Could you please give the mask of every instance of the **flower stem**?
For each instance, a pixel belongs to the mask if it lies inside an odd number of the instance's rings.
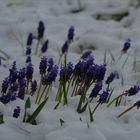
[[[126,95],[126,93],[122,93],[122,94],[113,99],[107,106],[108,107],[110,107],[111,104],[118,99],[124,95]]]
[[[49,85],[47,89],[46,94],[44,100],[48,98],[47,97],[51,88],[51,85]]]
[[[128,108],[120,114],[117,116],[119,118],[126,113],[135,107],[135,105],[132,106]]]
[[[35,55],[37,55],[39,46],[40,40],[38,40],[36,47],[34,54]]]
[[[45,86],[44,90],[42,92],[38,101],[38,104],[40,104],[40,102],[45,91],[48,86]]]
[[[92,110],[92,115],[93,115],[99,106],[100,105],[100,101],[95,107],[93,111]]]
[[[43,78],[42,74],[41,77],[39,87],[36,99],[35,104],[37,103],[40,93],[40,92],[42,85],[42,76]]]

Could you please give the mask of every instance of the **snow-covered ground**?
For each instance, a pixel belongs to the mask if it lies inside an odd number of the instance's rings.
[[[0,85],[2,82],[3,78],[7,76],[9,72],[9,68],[14,60],[16,60],[18,68],[20,68],[25,65],[25,61],[26,57],[23,54],[21,43],[24,47],[24,52],[26,49],[26,40],[29,32],[36,34],[36,29],[40,20],[44,21],[46,30],[45,33],[45,39],[49,39],[49,48],[45,55],[49,58],[53,57],[56,63],[58,62],[58,53],[67,37],[67,33],[68,29],[71,25],[75,27],[75,40],[70,46],[68,56],[68,60],[76,64],[81,55],[84,50],[92,48],[95,60],[95,62],[101,64],[103,63],[105,50],[107,50],[107,62],[110,62],[111,58],[109,51],[111,51],[115,58],[117,59],[123,47],[124,42],[129,38],[132,40],[132,46],[117,65],[108,63],[106,77],[107,77],[112,70],[116,70],[124,77],[114,81],[111,85],[115,89],[112,98],[120,94],[125,90],[136,84],[140,79],[140,74],[139,69],[136,73],[132,70],[135,57],[135,55],[138,62],[140,59],[140,7],[136,8],[138,0],[0,0],[0,49],[10,55],[10,59],[1,63],[7,67],[0,66]],[[69,106],[61,106],[56,110],[52,110],[56,104],[54,101],[58,81],[57,80],[52,89],[49,100],[37,119],[38,125],[36,126],[24,123],[22,123],[23,112],[21,112],[21,116],[17,119],[12,117],[14,108],[18,105],[24,110],[24,102],[19,99],[6,105],[0,104],[0,110],[4,115],[5,124],[0,124],[0,140],[13,140],[17,139],[24,140],[140,140],[140,135],[139,131],[140,127],[140,111],[135,108],[120,118],[117,118],[117,115],[136,101],[140,100],[140,94],[128,98],[125,107],[123,104],[119,107],[114,107],[114,105],[108,108],[107,108],[105,103],[96,110],[94,117],[94,122],[90,124],[88,111],[81,114],[77,114],[76,110],[78,103],[80,97],[69,98]],[[38,69],[40,58],[36,56],[32,56],[32,61],[35,69],[34,78],[38,80],[39,78],[39,71]],[[113,16],[124,13],[127,15],[120,20]],[[129,55],[128,60],[124,67],[122,66],[128,54]],[[97,103],[96,99],[91,105],[92,109],[94,108]],[[62,127],[60,124],[60,119],[64,120]],[[37,106],[33,105],[32,110]],[[140,66],[140,62],[136,64]],[[34,42],[33,47],[36,45]],[[3,56],[2,52],[0,56]]]

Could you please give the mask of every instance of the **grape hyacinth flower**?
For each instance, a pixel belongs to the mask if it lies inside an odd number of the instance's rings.
[[[38,29],[38,38],[39,40],[43,38],[44,34],[45,28],[43,21],[40,21],[38,27],[37,31]]]
[[[137,94],[140,90],[140,85],[134,85],[134,87],[132,87],[128,90],[126,92],[128,96],[132,96]]]
[[[69,44],[67,40],[62,47],[61,50],[62,54],[64,54],[68,52]]]
[[[12,84],[9,90],[13,93],[18,91],[18,84],[19,83],[16,82],[12,83]]]
[[[86,51],[82,54],[81,59],[85,59],[89,57],[90,55],[91,57],[92,51],[93,50],[88,50]]]
[[[0,102],[4,103],[2,104],[6,104],[9,103],[11,101],[17,100],[16,99],[16,97],[13,93],[9,92],[5,95],[2,95],[0,98]]]
[[[87,64],[87,67],[89,67],[89,66],[94,64],[94,57],[92,56],[90,56],[85,59]]]
[[[18,96],[16,96],[22,100],[24,100],[25,95],[26,91],[25,93],[26,84],[26,80],[25,79],[21,79],[20,81],[19,79],[19,85]]]
[[[19,106],[17,106],[14,110],[13,116],[14,118],[18,118],[20,116],[20,112],[21,110]]]
[[[26,63],[30,63],[31,61],[31,56],[27,56],[26,61]]]
[[[22,100],[24,100],[25,95],[26,93],[25,92],[25,88],[20,88],[18,94],[18,96],[16,96]]]
[[[32,95],[36,92],[37,88],[37,81],[35,79],[31,84],[31,95],[34,96]]]
[[[51,85],[52,83],[53,82],[54,82],[57,76],[58,72],[58,68],[55,64],[50,71],[51,72],[47,73],[48,74],[44,76],[43,79],[42,84],[45,85]]]
[[[32,80],[33,72],[33,67],[32,63],[28,63],[26,69],[26,75],[27,81],[28,81]]]
[[[26,74],[26,72],[25,68],[23,68],[19,70],[18,75],[18,79],[19,81],[25,78]]]
[[[68,31],[68,36],[67,34],[68,41],[71,41],[69,42],[73,41],[74,35],[74,30],[75,32],[74,26],[71,26]]]
[[[106,71],[106,64],[102,64],[104,65],[97,65],[96,74],[95,76],[97,81],[102,81],[104,78]]]
[[[11,69],[9,69],[10,74],[9,75],[9,79],[10,83],[12,83],[16,82],[16,81],[18,77],[18,72],[16,66],[16,60],[15,62],[14,60],[13,65]]]
[[[31,47],[27,47],[26,50],[26,55],[30,55],[31,53]]]
[[[73,64],[70,62],[68,63],[66,69],[63,65],[61,68],[60,73],[60,81],[63,82],[67,82],[70,78],[72,74],[73,70]]]
[[[101,80],[100,82],[96,83],[93,89],[92,90],[92,91],[89,96],[91,99],[92,100],[94,98],[96,98],[102,88],[103,84]]]
[[[32,33],[29,33],[27,40],[27,46],[31,46],[32,45],[33,37]]]
[[[19,88],[25,88],[26,86],[26,81],[23,77],[23,79],[21,79],[18,81],[19,85]]]
[[[131,41],[132,40],[128,39],[127,40],[124,44],[124,46],[122,50],[123,53],[126,53],[127,51],[131,46]]]
[[[48,49],[48,45],[49,41],[47,40],[46,40],[43,45],[41,49],[41,53],[45,53],[47,50]]]
[[[87,68],[87,64],[86,61],[82,61],[80,60],[75,66],[74,71],[74,75],[77,76],[78,76],[86,72]]]
[[[105,83],[109,85],[114,79],[118,77],[118,75],[117,71],[113,71],[108,77],[106,81],[107,82]]]
[[[99,106],[101,104],[106,103],[109,96],[109,91],[111,90],[107,89],[104,91],[103,92],[100,96],[99,101],[98,99],[98,104],[97,104],[92,112],[92,116],[93,115]]]
[[[104,92],[100,95],[99,102],[100,104],[101,102],[101,104],[106,102],[108,98],[109,94],[109,91],[111,90],[107,89],[105,90],[107,91],[102,91]]]
[[[40,65],[39,66],[41,76],[42,75],[46,73],[47,65],[47,58],[45,56],[41,58]]]
[[[7,77],[3,80],[2,87],[2,91],[1,91],[3,94],[6,93],[6,92],[8,88],[9,82],[9,77]]]

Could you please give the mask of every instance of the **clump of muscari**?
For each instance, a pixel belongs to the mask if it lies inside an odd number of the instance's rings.
[[[2,91],[1,89],[2,94],[0,100],[4,104],[6,104],[17,99],[25,100],[25,110],[23,120],[23,122],[27,122],[33,124],[37,123],[34,121],[46,103],[49,97],[49,93],[51,89],[53,84],[59,75],[59,84],[55,99],[56,103],[55,110],[59,105],[59,104],[63,102],[63,105],[68,105],[68,97],[79,96],[81,97],[78,103],[77,110],[78,113],[81,113],[85,111],[88,106],[90,118],[90,120],[93,121],[93,116],[98,107],[104,103],[109,103],[112,92],[110,88],[110,84],[112,83],[114,79],[118,78],[118,74],[117,71],[113,71],[105,81],[106,87],[102,92],[105,77],[107,64],[96,64],[94,61],[94,57],[92,53],[92,50],[88,50],[83,53],[79,60],[75,65],[71,62],[67,62],[67,56],[68,50],[70,45],[74,39],[75,31],[74,27],[72,26],[68,29],[67,39],[61,49],[61,53],[60,60],[64,54],[64,63],[61,63],[60,69],[54,62],[53,58],[48,58],[45,56],[41,57],[41,60],[39,66],[40,80],[38,85],[37,81],[34,78],[33,74],[34,70],[33,65],[31,59],[33,40],[37,39],[37,45],[34,54],[39,56],[47,51],[48,47],[49,40],[43,41],[45,31],[45,27],[43,21],[40,21],[37,30],[37,34],[36,36],[31,33],[29,33],[27,40],[26,57],[27,55],[25,67],[18,70],[15,61],[13,63],[12,68],[9,69],[9,76],[4,79],[2,83]],[[116,101],[116,106],[119,106],[121,102],[122,96],[131,96],[136,94],[140,89],[140,85],[135,85],[135,86],[126,91],[111,101],[108,105],[108,107],[114,102]],[[33,96],[36,96],[35,102],[38,106],[36,110],[32,114],[28,114],[28,109],[31,108],[31,102],[30,98]],[[131,45],[130,39],[124,43],[124,47],[121,52],[123,54],[127,52]],[[123,112],[117,117],[120,117],[131,109],[136,106],[138,109],[140,106],[140,101],[137,101],[134,105]],[[18,118],[20,114],[20,109],[18,105],[14,110],[13,117]],[[98,98],[97,104],[93,110],[89,107],[93,100],[93,98]],[[92,88],[91,94],[87,95],[87,94],[90,88]],[[39,53],[39,48],[40,44],[42,46]],[[121,55],[118,60],[122,57]]]

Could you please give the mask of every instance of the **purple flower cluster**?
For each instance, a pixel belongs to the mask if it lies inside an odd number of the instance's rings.
[[[104,91],[103,92],[100,96],[99,100],[99,104],[100,102],[101,104],[106,102],[109,96],[109,91],[111,90],[107,89]]]
[[[123,53],[126,53],[127,51],[131,46],[131,40],[129,38],[124,44],[124,46],[122,50]]]
[[[37,89],[37,81],[35,79],[31,84],[31,92],[30,92],[32,96],[33,96]]]
[[[118,75],[117,71],[115,71],[111,73],[108,77],[106,81],[106,84],[110,84],[114,79],[118,77]]]
[[[60,80],[59,81],[63,82],[67,82],[70,78],[73,72],[73,65],[70,61],[67,65],[67,67],[62,66],[60,72]]]
[[[32,63],[28,63],[26,67],[26,75],[27,81],[31,81],[33,76],[33,67]]]
[[[55,64],[50,71],[51,72],[49,72],[43,77],[42,82],[43,85],[51,85],[52,83],[53,82],[54,82],[57,76],[58,72],[58,68]]]
[[[38,27],[37,32],[38,30],[38,38],[39,40],[43,38],[45,30],[45,27],[43,21],[40,21]]]
[[[8,92],[7,94],[0,97],[0,102],[3,102],[1,103],[6,104],[10,102],[11,101],[17,100],[16,99],[15,93],[14,95],[12,92]]]
[[[42,46],[41,48],[41,52],[44,53],[47,51],[48,47],[48,45],[49,41],[47,39]]]
[[[71,26],[68,31],[68,37],[67,35],[68,41],[73,41],[74,35],[74,30],[75,32],[74,26]]]
[[[0,101],[4,104],[6,104],[10,102],[10,101],[14,101],[16,98],[17,97],[23,100],[25,96],[26,92],[27,80],[28,82],[32,82],[31,85],[31,89],[32,89],[30,93],[33,95],[33,94],[36,90],[37,83],[34,80],[32,83],[33,69],[33,65],[30,63],[28,63],[26,68],[22,68],[18,70],[16,64],[16,62],[14,61],[12,66],[13,67],[9,69],[9,76],[7,77],[3,80],[1,88],[2,88],[2,96],[0,97]]]
[[[89,97],[92,98],[96,98],[102,88],[103,84],[101,80],[100,82],[96,83],[93,89],[92,88],[92,92],[91,92]]]
[[[134,85],[134,87],[132,87],[128,90],[126,92],[128,96],[132,96],[137,94],[140,90],[140,85]]]
[[[47,58],[45,56],[41,58],[40,65],[39,66],[40,74],[43,75],[46,73],[47,65]]]

